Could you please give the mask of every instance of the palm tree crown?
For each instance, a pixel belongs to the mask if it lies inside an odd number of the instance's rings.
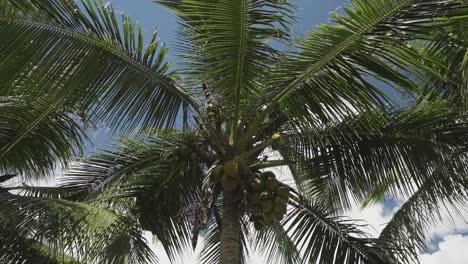
[[[332,13],[329,24],[318,25],[318,29],[300,37],[292,34],[290,28],[295,18],[295,6],[286,0],[160,0],[156,2],[174,11],[179,19],[178,46],[182,68],[173,71],[165,59],[166,49],[159,44],[156,31],[146,46],[141,27],[125,15],[119,19],[111,6],[101,1],[81,0],[0,0],[0,173],[0,184],[17,175],[25,180],[42,178],[57,165],[68,166],[69,161],[84,154],[83,146],[90,132],[102,123],[122,137],[112,146],[70,165],[62,183],[57,187],[14,186],[0,185],[0,261],[7,263],[157,263],[158,259],[143,236],[143,231],[151,231],[173,261],[188,246],[201,246],[200,263],[245,263],[251,247],[263,251],[268,261],[275,263],[415,263],[419,252],[425,249],[427,230],[439,217],[445,206],[453,206],[461,213],[468,198],[467,186],[468,125],[466,99],[468,84],[468,3],[464,0],[353,0],[339,12]],[[353,203],[367,205],[382,199],[403,196],[408,199],[376,239],[363,232],[360,223],[342,216]],[[288,174],[278,173],[277,167],[287,168]]]

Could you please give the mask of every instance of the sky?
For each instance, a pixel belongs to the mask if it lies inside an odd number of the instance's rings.
[[[141,23],[145,32],[150,35],[154,29],[158,29],[160,39],[168,45],[170,56],[175,54],[175,50],[173,45],[175,40],[175,33],[177,29],[177,22],[176,18],[171,11],[162,7],[150,0],[110,0],[114,9],[124,12],[129,15],[135,20]],[[333,11],[348,1],[342,0],[296,0],[291,2],[298,6],[298,22],[293,30],[298,33],[303,33],[307,30],[313,29],[315,24],[322,23],[326,23],[329,16],[329,12]]]
[[[452,219],[446,216],[443,221],[431,228],[431,234],[432,240],[429,251],[421,254],[421,258],[422,264],[434,264],[438,263],[451,264],[468,264],[468,223],[460,217]],[[156,27],[159,31],[159,36],[162,41],[166,43],[169,50],[169,59],[175,60],[175,51],[174,47],[175,33],[177,28],[176,17],[168,10],[154,3],[150,0],[111,0],[110,2],[118,12],[124,12],[129,15],[135,20],[141,23],[145,32],[150,35]],[[347,2],[343,0],[297,0],[293,2],[298,6],[298,22],[294,29],[295,33],[302,34],[310,29],[314,29],[314,25],[321,23],[327,23],[330,12],[335,10]],[[385,224],[390,220],[392,216],[405,200],[403,199],[389,203],[378,203],[363,210],[357,205],[347,214],[352,218],[366,220],[371,226],[370,232],[375,235],[384,228]],[[180,263],[195,263],[193,254],[189,252],[181,257]],[[156,247],[156,252],[159,256],[163,264],[170,263],[168,259],[160,249],[160,247]],[[250,262],[258,264],[262,264],[262,257],[255,253]]]

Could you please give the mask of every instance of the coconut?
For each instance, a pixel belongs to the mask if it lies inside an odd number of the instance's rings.
[[[237,170],[237,166],[235,162],[231,160],[227,160],[229,161],[225,161],[223,165],[224,173],[227,177],[234,178],[239,178],[239,175]]]
[[[247,200],[248,204],[253,205],[259,205],[261,201],[260,197],[260,193],[254,192],[248,192],[247,195]]]
[[[273,150],[277,150],[279,148],[281,141],[281,135],[277,133],[276,133],[271,136],[271,147]]]
[[[284,198],[282,199],[288,200],[289,196],[289,187],[285,186],[279,186],[276,191],[276,195],[279,197]]]
[[[273,192],[278,188],[279,184],[278,180],[274,179],[276,178],[269,177],[265,179],[265,185],[267,189]]]
[[[276,133],[271,136],[272,142],[271,146],[273,150],[277,150],[280,144],[281,140],[281,135],[277,133]]]
[[[239,187],[240,183],[240,178],[236,178],[230,177],[225,173],[222,177],[221,182],[222,187],[224,191],[228,192],[232,192],[236,190]]]
[[[261,173],[251,173],[247,178],[248,181],[250,181],[254,180],[258,178],[260,178],[263,176],[259,174]]]
[[[249,182],[249,186],[254,190],[258,192],[263,190],[265,189],[265,185],[263,179],[259,178],[256,178]]]
[[[269,191],[264,191],[260,193],[260,198],[261,200],[265,200],[270,199],[274,197],[273,193]]]
[[[274,133],[271,137],[272,140],[275,141],[279,141],[281,139],[281,135],[278,133]]]
[[[233,159],[233,161],[236,165],[237,168],[237,172],[241,175],[245,175],[246,174],[248,170],[248,166],[246,162],[243,158],[239,156],[235,156]]]
[[[263,213],[263,211],[260,205],[253,205],[250,210],[251,210],[252,214],[252,215],[257,216],[261,216]]]
[[[276,178],[275,174],[271,171],[266,171],[261,174],[263,176],[261,177],[265,179],[270,178],[274,178],[274,179]]]
[[[187,145],[183,145],[175,148],[173,153],[177,156],[182,158],[191,155],[192,151],[192,149],[191,147]]]
[[[214,111],[215,107],[214,104],[210,103],[209,103],[206,108],[206,109],[209,113],[209,111]]]
[[[271,200],[263,200],[260,205],[261,205],[262,211],[265,213],[271,212],[273,208],[273,201]]]
[[[248,168],[246,163],[244,159],[243,160],[240,156],[236,156],[231,160],[225,161],[224,164],[224,172],[228,177],[235,178],[240,178],[241,176],[246,174]]]
[[[277,221],[281,221],[283,219],[284,215],[284,213],[280,212],[273,212],[272,214],[275,220],[276,219]]]
[[[281,197],[275,197],[274,200],[274,211],[277,212],[285,212],[287,208],[287,200],[286,200]]]
[[[184,157],[189,156],[191,155],[192,151],[192,147],[187,145],[184,145],[182,149],[183,153],[183,155]]]
[[[268,213],[264,214],[264,219],[266,224],[268,225],[272,223],[273,223],[274,219],[274,217],[271,213]]]

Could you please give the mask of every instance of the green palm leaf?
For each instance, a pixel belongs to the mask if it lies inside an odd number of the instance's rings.
[[[66,104],[78,105],[80,110],[85,112],[96,120],[105,119],[111,127],[122,127],[128,131],[139,126],[172,127],[183,101],[192,105],[192,99],[188,92],[179,87],[167,74],[168,65],[164,61],[165,49],[159,49],[159,43],[154,34],[149,46],[144,49],[143,34],[141,27],[134,28],[134,24],[129,17],[124,15],[121,21],[117,19],[113,8],[101,2],[83,1],[81,7],[73,2],[65,0],[41,1],[13,1],[1,0],[0,22],[2,38],[0,44],[2,48],[0,70],[0,93],[4,95],[17,95],[26,92],[32,96],[47,93],[57,94],[56,98],[50,98],[50,108],[43,111],[33,123],[25,129],[18,131],[18,138],[26,136],[29,129],[53,112],[57,108]],[[35,43],[41,46],[37,49]]]
[[[121,262],[125,259],[131,263],[150,263],[158,261],[147,245],[141,233],[130,219],[108,210],[90,205],[59,199],[36,198],[14,195],[4,192],[0,193],[0,209],[3,215],[8,215],[8,218],[1,219],[1,225],[18,230],[18,234],[31,238],[47,245],[58,252],[67,252],[72,256],[86,263],[98,262],[103,263],[110,263]],[[6,241],[5,246],[15,245],[15,241]],[[6,252],[5,258],[15,255],[10,255]]]
[[[64,167],[67,161],[76,155],[82,153],[82,146],[85,139],[86,139],[85,132],[79,117],[73,113],[74,107],[66,108],[60,107],[45,115],[41,115],[45,112],[49,111],[51,107],[49,99],[54,96],[50,94],[46,96],[0,96],[0,171],[7,172],[18,172],[28,177],[42,175],[54,169],[57,162],[61,162]]]
[[[466,191],[468,188],[468,182],[463,168],[459,170],[455,169],[460,165],[455,165],[453,171],[447,176],[447,171],[435,169],[433,176],[419,187],[402,206],[395,214],[392,219],[381,232],[380,237],[391,241],[398,247],[404,249],[412,254],[407,259],[401,258],[394,260],[403,263],[412,263],[417,262],[418,253],[427,250],[427,245],[428,231],[432,224],[439,223],[444,213],[450,215],[457,213],[461,215],[465,214],[467,209],[465,205],[468,199]],[[450,205],[452,209],[448,209]]]
[[[440,37],[425,43],[413,43],[418,52],[414,59],[421,60],[418,56],[425,58],[423,62],[431,70],[422,75],[419,80],[424,88],[422,100],[427,97],[432,98],[442,95],[455,103],[461,110],[466,111],[466,96],[468,60],[468,33],[465,21],[459,21],[444,31],[439,33]]]
[[[4,263],[18,263],[31,264],[35,263],[42,264],[57,264],[61,263],[74,264],[79,264],[80,262],[44,244],[22,236],[17,232],[2,227],[0,238],[2,242],[2,246],[0,249],[0,260]]]
[[[251,242],[256,250],[266,256],[266,263],[287,263],[291,264],[300,263],[304,263],[304,262],[295,242],[292,241],[284,227],[280,224],[275,224],[265,228],[257,232]]]
[[[179,132],[162,132],[155,136],[148,135],[135,140],[123,139],[120,145],[116,145],[114,149],[104,151],[87,160],[83,160],[76,166],[72,167],[66,175],[59,189],[67,190],[71,199],[90,201],[96,200],[102,203],[112,202],[117,210],[120,202],[130,201],[133,215],[139,219],[139,223],[143,229],[151,231],[162,244],[171,259],[175,260],[178,253],[183,252],[189,243],[195,223],[188,216],[190,209],[198,204],[201,199],[201,189],[203,178],[203,173],[192,157],[192,151],[199,142],[194,134]],[[124,208],[128,209],[128,205],[123,204]]]
[[[283,221],[283,225],[288,226],[287,232],[291,239],[295,244],[300,252],[303,252],[303,259],[308,262],[313,263],[366,263],[393,263],[385,258],[383,258],[384,254],[398,253],[397,249],[392,249],[387,241],[383,239],[377,239],[367,238],[367,236],[360,228],[359,224],[354,221],[344,218],[333,216],[328,207],[320,202],[313,202],[302,199],[292,203],[293,207]]]
[[[348,208],[350,204],[347,193],[351,193],[353,198],[361,201],[365,200],[371,192],[383,187],[382,192],[402,193],[411,194],[414,190],[414,186],[419,186],[432,176],[433,169],[450,171],[451,166],[456,165],[464,172],[464,159],[462,155],[455,159],[454,153],[465,152],[467,148],[465,142],[467,128],[464,116],[447,106],[446,102],[440,101],[432,103],[424,103],[401,110],[396,110],[388,116],[365,113],[347,119],[334,125],[296,134],[292,134],[285,138],[281,152],[283,156],[294,164],[293,169],[299,172],[295,180],[299,186],[305,187],[312,196],[317,195],[335,199],[338,208]],[[369,124],[381,124],[375,128],[369,128]],[[453,164],[446,164],[447,159],[454,159]]]
[[[421,88],[405,75],[422,75],[418,71],[428,71],[425,65],[409,59],[415,51],[407,45],[410,41],[431,39],[436,35],[434,29],[449,27],[456,21],[465,19],[466,5],[463,1],[429,1],[402,0],[394,1],[372,0],[356,0],[351,3],[354,9],[344,8],[346,15],[334,13],[331,19],[336,25],[319,25],[320,31],[311,31],[308,36],[301,40],[298,45],[300,51],[286,59],[273,71],[271,87],[275,87],[256,109],[257,111],[266,106],[261,115],[257,116],[243,139],[243,145],[253,135],[261,122],[280,105],[282,110],[287,112],[291,118],[302,120],[304,126],[341,119],[355,111],[368,111],[391,101],[387,94],[369,80],[374,79],[391,85],[396,89],[412,93],[416,92]]]

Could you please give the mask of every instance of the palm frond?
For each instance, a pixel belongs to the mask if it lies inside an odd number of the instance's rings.
[[[297,199],[292,203],[293,207],[287,214],[282,224],[288,227],[287,232],[291,240],[302,254],[305,262],[312,263],[334,263],[338,264],[365,263],[393,263],[385,258],[385,257],[391,249],[387,240],[368,238],[367,234],[361,230],[363,226],[354,221],[341,217],[333,216],[334,213],[330,211],[329,207],[318,201],[310,201],[303,199]],[[395,249],[394,253],[399,253]]]
[[[0,241],[2,241],[2,245],[0,248],[0,261],[3,263],[20,264],[57,264],[61,263],[72,264],[81,264],[77,260],[72,258],[69,256],[50,248],[45,244],[40,243],[31,239],[25,238],[12,230],[8,230],[5,228],[1,228],[0,237]]]
[[[205,234],[205,236],[204,240],[202,244],[202,249],[199,256],[198,255],[198,260],[202,263],[218,263],[219,261],[220,248],[219,250],[220,243],[220,239],[221,233],[217,226],[211,226]]]
[[[275,87],[257,106],[257,111],[261,111],[242,140],[244,146],[256,132],[257,126],[273,111],[280,107],[291,117],[302,121],[304,126],[339,120],[354,112],[369,111],[387,104],[394,104],[388,95],[375,83],[386,83],[397,90],[413,94],[422,89],[407,76],[419,76],[430,69],[412,56],[417,52],[407,45],[413,40],[431,40],[438,35],[435,31],[449,27],[457,21],[466,19],[466,12],[459,12],[467,8],[466,2],[459,0],[397,0],[393,1],[375,0],[355,0],[351,2],[353,8],[343,7],[345,15],[335,12],[330,20],[337,25],[319,25],[320,31],[310,31],[308,35],[298,42],[299,52],[289,57],[273,71],[271,87]]]
[[[0,96],[0,172],[7,172],[18,173],[23,177],[30,177],[43,175],[53,170],[57,163],[63,163],[60,165],[65,166],[68,160],[83,152],[82,151],[82,146],[86,138],[82,120],[78,116],[73,113],[74,107],[65,108],[65,107],[56,108],[50,112],[50,98],[55,96],[52,92],[46,95],[36,96],[23,95],[19,96]]]
[[[69,171],[60,187],[70,192],[68,198],[89,201],[97,201],[105,204],[110,203],[118,209],[119,202],[129,201],[129,204],[124,204],[125,210],[131,209],[132,214],[137,218],[142,228],[152,232],[162,244],[171,259],[176,259],[177,254],[184,251],[190,240],[192,233],[194,215],[190,214],[190,209],[198,205],[201,200],[201,192],[204,175],[202,170],[203,160],[197,156],[196,151],[198,143],[196,135],[190,132],[167,131],[154,136],[149,135],[135,140],[125,139],[113,149],[105,151],[80,163]]]
[[[358,201],[363,201],[375,190],[384,187],[384,192],[411,194],[419,186],[429,179],[435,169],[451,171],[446,161],[454,158],[455,153],[466,152],[467,125],[465,116],[452,109],[443,101],[429,103],[424,103],[404,109],[392,111],[389,115],[377,115],[373,113],[361,114],[328,127],[318,128],[314,131],[304,132],[285,137],[282,147],[281,154],[294,165],[292,170],[298,170],[300,176],[295,179],[298,186],[314,186],[314,188],[305,188],[313,196],[317,195],[335,199],[336,208],[348,208],[350,204],[348,194]],[[463,164],[465,159],[459,155],[452,164]],[[377,128],[368,128],[369,123],[381,123]]]
[[[45,244],[59,252],[66,252],[71,256],[86,263],[98,262],[103,263],[109,263],[122,262],[124,259],[130,263],[153,263],[157,261],[142,235],[141,230],[135,227],[133,220],[112,211],[86,204],[59,199],[36,198],[15,195],[4,192],[0,193],[0,209],[3,215],[8,215],[8,218],[1,218],[1,225],[11,227],[21,235]]]
[[[126,180],[125,177],[129,177],[133,173],[146,170],[157,165],[157,162],[164,158],[168,151],[168,147],[171,147],[173,143],[156,138],[150,141],[146,141],[139,139],[135,140],[123,139],[111,149],[104,150],[89,158],[81,160],[75,165],[71,167],[64,177],[60,187],[72,189],[82,193],[82,200],[88,196],[91,198],[103,193],[107,188]]]
[[[444,31],[437,33],[441,36],[430,41],[418,42],[412,44],[418,52],[417,56],[424,57],[423,61],[419,57],[419,61],[431,70],[426,72],[418,79],[424,89],[419,100],[430,100],[441,95],[450,100],[462,110],[466,112],[466,87],[468,87],[468,29],[466,25],[466,21],[461,20],[444,30]],[[418,58],[413,59],[418,60]]]
[[[117,19],[114,9],[102,1],[90,1],[84,0],[79,4],[69,0],[25,1],[1,0],[0,5],[0,31],[3,37],[0,41],[0,94],[13,96],[25,93],[31,96],[50,94],[58,95],[48,99],[50,107],[45,110],[29,125],[16,132],[19,138],[26,137],[29,131],[60,107],[74,105],[94,120],[105,120],[110,127],[123,129],[129,131],[139,127],[173,127],[178,112],[184,102],[196,107],[189,93],[180,87],[167,75],[168,65],[164,61],[165,48],[161,49],[155,32],[148,47],[144,47],[143,32],[140,26],[136,26],[128,16],[124,15],[121,20]]]
[[[417,263],[419,253],[427,250],[428,232],[433,224],[440,222],[444,214],[452,216],[453,212],[462,215],[467,212],[466,204],[468,200],[468,181],[463,171],[467,169],[458,169],[459,164],[452,164],[453,168],[452,172],[448,174],[446,170],[440,170],[436,169],[433,176],[419,187],[402,206],[395,214],[390,222],[385,227],[379,237],[391,241],[396,247],[404,249],[408,254],[400,256],[394,260],[403,263]],[[449,159],[447,162],[452,163]]]
[[[269,226],[265,227],[258,231],[252,239],[252,243],[254,248],[257,252],[261,252],[266,258],[265,263],[292,264],[299,264],[304,262],[298,249],[296,244],[290,238],[285,229],[281,224],[276,223]]]

